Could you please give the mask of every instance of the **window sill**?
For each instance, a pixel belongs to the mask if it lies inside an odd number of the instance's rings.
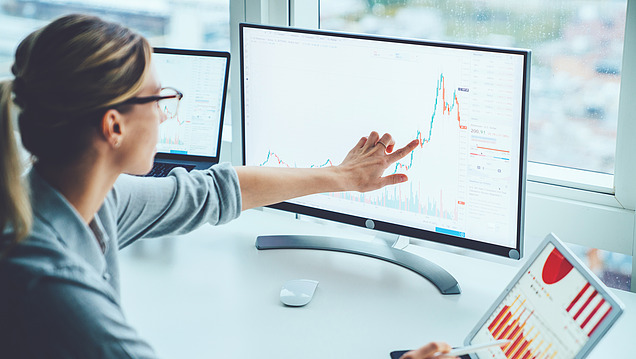
[[[529,162],[527,166],[527,192],[529,193],[572,200],[619,208],[624,208],[616,199],[613,182],[614,176],[609,174],[582,170],[538,163],[533,162]]]

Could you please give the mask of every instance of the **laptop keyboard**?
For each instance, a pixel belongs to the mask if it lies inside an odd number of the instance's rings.
[[[165,177],[173,168],[177,167],[181,167],[185,168],[189,172],[196,167],[193,165],[188,165],[172,163],[159,163],[155,162],[152,169],[149,173],[144,176],[147,177]]]

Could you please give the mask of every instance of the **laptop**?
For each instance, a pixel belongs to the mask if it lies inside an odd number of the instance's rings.
[[[464,342],[466,346],[506,339],[511,341],[504,346],[483,349],[461,358],[481,359],[574,358],[585,358],[611,327],[622,313],[624,306],[607,288],[554,234],[549,234],[510,283],[469,333]],[[404,351],[391,352],[391,358],[399,358]]]
[[[225,104],[226,104],[230,56],[229,52],[158,48],[154,48],[152,60],[157,70],[162,85],[176,88],[184,94],[180,103],[177,117],[161,124],[159,131],[159,138],[153,168],[146,176],[161,177],[166,176],[174,167],[183,167],[189,171],[195,169],[205,169],[219,162]]]

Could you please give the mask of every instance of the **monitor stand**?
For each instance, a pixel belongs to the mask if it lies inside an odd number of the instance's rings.
[[[424,258],[386,244],[326,236],[294,235],[270,235],[266,236],[258,236],[256,240],[256,248],[260,250],[271,249],[309,249],[326,250],[357,254],[371,257],[387,261],[402,266],[415,272],[430,281],[443,295],[454,294],[460,294],[461,290],[458,283],[454,277],[444,269],[436,264]]]

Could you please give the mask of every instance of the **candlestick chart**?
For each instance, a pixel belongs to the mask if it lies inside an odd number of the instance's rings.
[[[159,132],[157,150],[164,153],[175,153],[208,156],[216,155],[216,140],[219,136],[221,114],[223,110],[221,106],[224,88],[225,60],[220,58],[193,56],[177,60],[162,54],[154,53],[153,62],[161,76],[162,82],[172,87],[178,88],[184,95],[178,106],[178,111],[171,116],[159,126]]]
[[[330,39],[310,36],[298,38],[281,34],[280,42],[271,42],[260,37],[252,37],[244,63],[243,85],[244,157],[247,165],[299,168],[321,168],[339,165],[362,136],[367,136],[373,131],[391,134],[396,150],[416,139],[419,145],[412,151],[389,165],[382,175],[404,174],[409,178],[406,182],[363,193],[353,191],[312,195],[287,201],[296,204],[461,237],[478,236],[489,242],[510,246],[516,235],[520,139],[518,73],[520,64],[516,58],[501,54],[489,54],[453,49],[428,48],[403,44],[376,47],[358,39]]]
[[[465,184],[459,183],[466,178],[464,174],[467,158],[467,126],[462,122],[461,103],[457,88],[448,86],[446,77],[442,72],[432,85],[434,97],[421,100],[424,109],[428,108],[427,114],[417,114],[417,118],[408,119],[414,123],[410,136],[403,136],[403,141],[396,144],[396,148],[413,139],[418,139],[419,145],[411,153],[388,168],[384,174],[405,173],[409,176],[410,181],[402,185],[386,187],[376,191],[365,193],[352,192],[332,193],[328,195],[334,198],[404,211],[434,217],[452,222],[459,221],[463,212],[465,189]],[[311,162],[290,152],[283,154],[277,152],[275,146],[271,146],[262,156],[258,164],[262,166],[301,167],[315,168],[331,166],[340,162],[345,156],[327,157]],[[436,171],[436,176],[429,176],[427,171]]]

